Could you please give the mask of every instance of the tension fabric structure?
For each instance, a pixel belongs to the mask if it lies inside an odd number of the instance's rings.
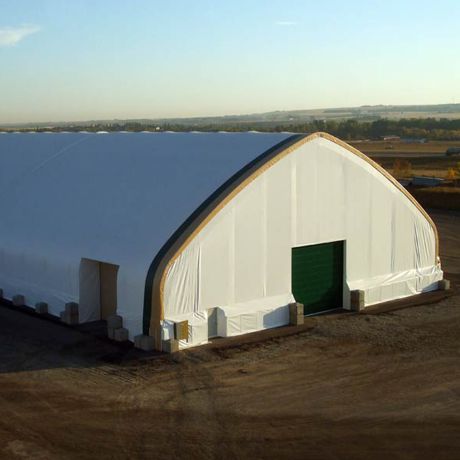
[[[443,274],[439,263],[437,233],[433,222],[409,194],[379,166],[352,147],[324,133],[305,136],[282,133],[92,133],[20,134],[0,135],[0,212],[0,286],[7,298],[21,292],[28,303],[48,302],[50,312],[57,315],[67,301],[80,302],[80,322],[102,319],[108,309],[98,304],[102,295],[116,304],[113,309],[121,316],[131,338],[139,333],[154,335],[157,346],[174,335],[174,322],[189,321],[189,339],[181,341],[181,348],[208,341],[211,317],[218,335],[231,336],[288,323],[288,304],[300,295],[306,304],[306,313],[339,307],[350,308],[350,290],[364,290],[367,305],[435,289]],[[110,284],[103,286],[103,279],[110,279]]]

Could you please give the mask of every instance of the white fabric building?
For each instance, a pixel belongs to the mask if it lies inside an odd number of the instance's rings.
[[[319,133],[308,136],[272,133],[108,133],[12,134],[0,136],[0,285],[6,298],[23,293],[27,306],[46,301],[52,314],[59,314],[67,301],[79,302],[80,322],[99,320],[114,312],[122,316],[131,338],[142,333],[154,336],[157,344],[174,337],[174,322],[188,321],[189,338],[180,342],[182,347],[205,343],[209,336],[231,336],[288,323],[288,304],[296,300],[304,304],[306,314],[350,306],[350,290],[363,290],[366,306],[435,289],[443,274],[439,263],[437,230],[429,217],[410,195],[378,165],[358,151],[327,134]]]

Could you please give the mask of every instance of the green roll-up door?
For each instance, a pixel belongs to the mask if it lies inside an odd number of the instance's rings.
[[[304,314],[310,314],[342,307],[343,297],[343,262],[344,256],[343,241],[328,243],[292,248],[292,292],[297,302],[304,304]]]

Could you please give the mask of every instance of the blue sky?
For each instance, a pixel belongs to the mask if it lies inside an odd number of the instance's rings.
[[[367,104],[415,104],[460,102],[460,0],[317,1],[303,0],[231,0],[175,0],[171,2],[148,0],[0,0],[0,122],[6,122],[215,115],[248,113],[274,110],[353,106]]]

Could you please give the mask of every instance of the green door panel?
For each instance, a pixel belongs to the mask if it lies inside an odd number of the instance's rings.
[[[325,311],[335,308],[341,308],[343,303],[343,278],[344,256],[344,245],[343,241],[292,248],[292,292],[297,302],[304,304],[304,315]]]

